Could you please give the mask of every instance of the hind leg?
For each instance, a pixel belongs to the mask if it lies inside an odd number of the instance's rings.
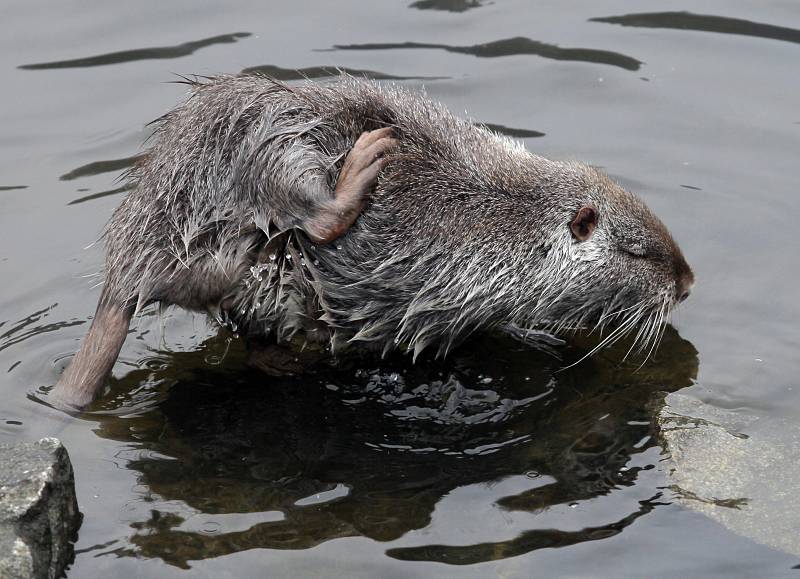
[[[384,154],[397,144],[389,128],[363,133],[347,156],[331,199],[329,190],[319,197],[309,191],[308,205],[314,210],[298,224],[315,243],[328,243],[343,235],[353,223],[365,206],[369,193],[386,161]],[[87,406],[100,392],[115,362],[127,334],[134,307],[123,300],[115,299],[104,289],[93,321],[81,346],[69,367],[65,370],[52,392],[53,397],[60,402],[79,408]],[[179,306],[189,309],[201,309],[221,300],[242,274],[241,268],[249,266],[252,244],[244,235],[237,246],[228,248],[233,254],[222,252],[214,258],[205,256],[188,266],[182,262],[175,272],[165,280],[162,286],[153,290],[150,300]],[[284,365],[278,360],[277,366]]]
[[[315,243],[323,244],[329,243],[344,234],[353,223],[364,208],[369,194],[386,162],[385,153],[395,147],[399,141],[392,137],[392,128],[382,128],[362,134],[348,154],[336,185],[333,199],[321,205],[314,214],[301,226]]]

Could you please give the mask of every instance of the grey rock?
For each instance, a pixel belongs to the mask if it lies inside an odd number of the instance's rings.
[[[663,443],[670,463],[668,472],[680,502],[712,518],[731,530],[765,545],[800,557],[800,500],[796,491],[800,475],[800,425],[776,418],[763,419],[738,411],[723,410],[684,394],[671,393],[658,416]]]
[[[73,543],[81,520],[75,495],[73,470],[66,450],[58,439],[45,438],[34,443],[0,444],[0,575],[3,579],[30,578],[53,578],[62,576],[73,555]]]

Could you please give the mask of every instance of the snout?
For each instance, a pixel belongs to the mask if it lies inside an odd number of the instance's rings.
[[[694,285],[695,278],[693,272],[680,251],[675,244],[675,251],[672,264],[673,266],[673,278],[675,281],[675,293],[674,295],[675,303],[680,303],[686,300],[689,296]]]
[[[680,275],[676,284],[676,301],[679,303],[685,301],[689,296],[694,285],[694,277],[691,271],[689,271]]]

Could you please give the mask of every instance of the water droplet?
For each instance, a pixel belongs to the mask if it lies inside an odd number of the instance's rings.
[[[571,508],[575,508],[580,504],[576,502],[572,502],[574,503],[570,503],[569,506]]]
[[[274,261],[276,259],[276,255],[274,254],[270,254],[269,257],[270,261]]]
[[[250,269],[251,275],[258,281],[262,281],[261,271],[262,273],[269,266],[266,264],[256,264],[255,266],[251,266]],[[249,287],[249,282],[246,286]]]

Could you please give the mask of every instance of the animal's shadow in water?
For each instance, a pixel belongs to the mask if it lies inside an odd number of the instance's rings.
[[[242,529],[211,533],[194,530],[180,514],[152,509],[148,519],[134,522],[130,546],[115,550],[116,555],[160,558],[169,564],[185,568],[191,560],[210,558],[255,548],[305,549],[338,537],[363,536],[386,542],[428,525],[437,503],[458,487],[528,474],[543,478],[540,485],[495,501],[500,509],[538,513],[557,505],[596,498],[635,483],[641,468],[624,469],[632,456],[656,445],[653,415],[666,393],[691,385],[699,369],[696,349],[669,327],[656,357],[640,369],[638,363],[619,364],[625,349],[607,350],[563,372],[564,362],[503,337],[486,336],[465,344],[444,361],[396,356],[350,368],[328,369],[297,378],[276,379],[239,367],[242,352],[233,346],[224,365],[208,368],[208,351],[225,347],[223,338],[212,339],[198,352],[170,354],[167,362],[132,372],[114,385],[105,405],[137,407],[136,396],[157,391],[158,402],[142,403],[124,419],[95,405],[98,436],[135,444],[140,450],[126,467],[135,470],[153,502],[179,501],[205,514],[274,512],[274,518]],[[468,564],[613,536],[658,504],[656,489],[650,501],[632,500],[626,516],[605,525],[574,531],[543,529],[526,531],[511,540],[462,546],[430,546],[388,549],[394,558]],[[563,352],[576,360],[595,343],[575,341]],[[308,498],[319,493],[332,499],[316,502]]]

